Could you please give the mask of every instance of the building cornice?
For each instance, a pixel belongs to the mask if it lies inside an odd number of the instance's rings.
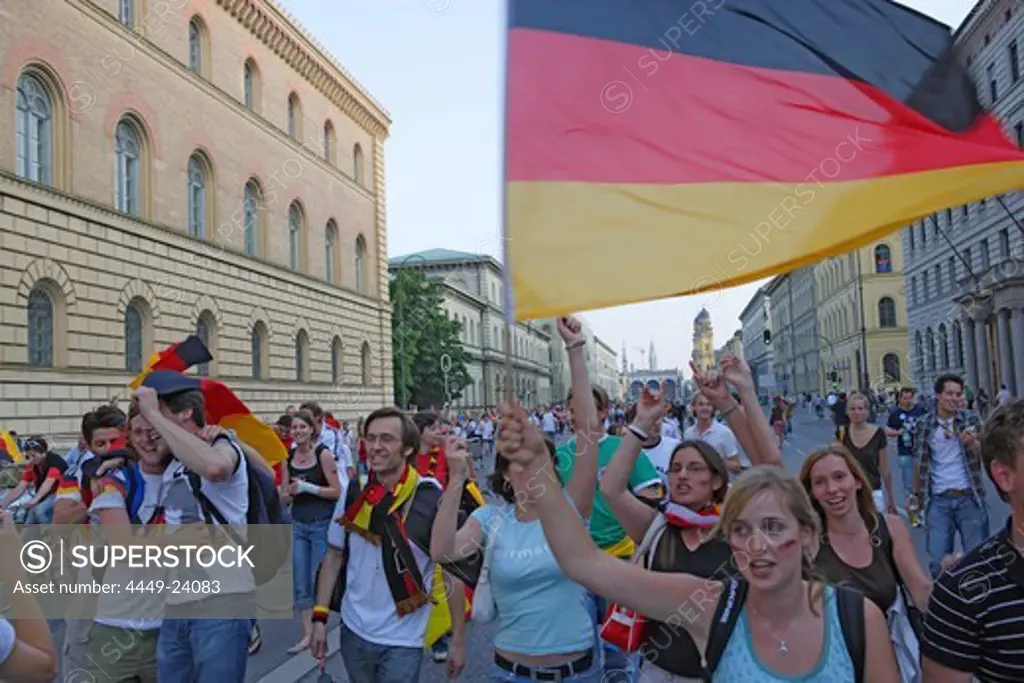
[[[359,125],[377,138],[386,139],[391,121],[390,115],[348,71],[302,26],[300,22],[275,0],[216,0],[216,4],[226,11],[269,49]]]

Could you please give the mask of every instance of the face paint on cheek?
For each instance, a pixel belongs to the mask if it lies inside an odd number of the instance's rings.
[[[797,538],[790,538],[782,541],[775,545],[777,552],[782,553],[791,553],[795,549],[799,542]]]

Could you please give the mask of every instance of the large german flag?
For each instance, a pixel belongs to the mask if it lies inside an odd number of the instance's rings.
[[[931,212],[1024,186],[1024,156],[979,105],[972,83],[954,58],[949,27],[887,0],[705,0],[695,3],[672,0],[510,0],[506,120],[506,254],[520,320],[732,286],[796,268],[862,245]]]

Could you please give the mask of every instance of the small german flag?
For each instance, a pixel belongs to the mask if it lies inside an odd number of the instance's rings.
[[[209,362],[213,359],[208,349],[199,337],[193,335],[161,352],[152,355],[146,367],[130,384],[132,390],[137,389],[149,373],[155,370],[172,370],[178,372],[182,372],[196,365]]]
[[[949,27],[889,0],[709,0],[686,4],[673,0],[511,0],[508,31],[505,151],[507,264],[518,319],[538,318],[737,285],[784,272],[857,248],[934,211],[1024,187],[1024,156],[980,105],[971,80],[955,59]]]

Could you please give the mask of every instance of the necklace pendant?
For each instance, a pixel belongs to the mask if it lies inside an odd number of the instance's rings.
[[[785,657],[788,653],[788,648],[785,642],[780,642],[779,649],[778,647],[778,652],[781,656]]]

